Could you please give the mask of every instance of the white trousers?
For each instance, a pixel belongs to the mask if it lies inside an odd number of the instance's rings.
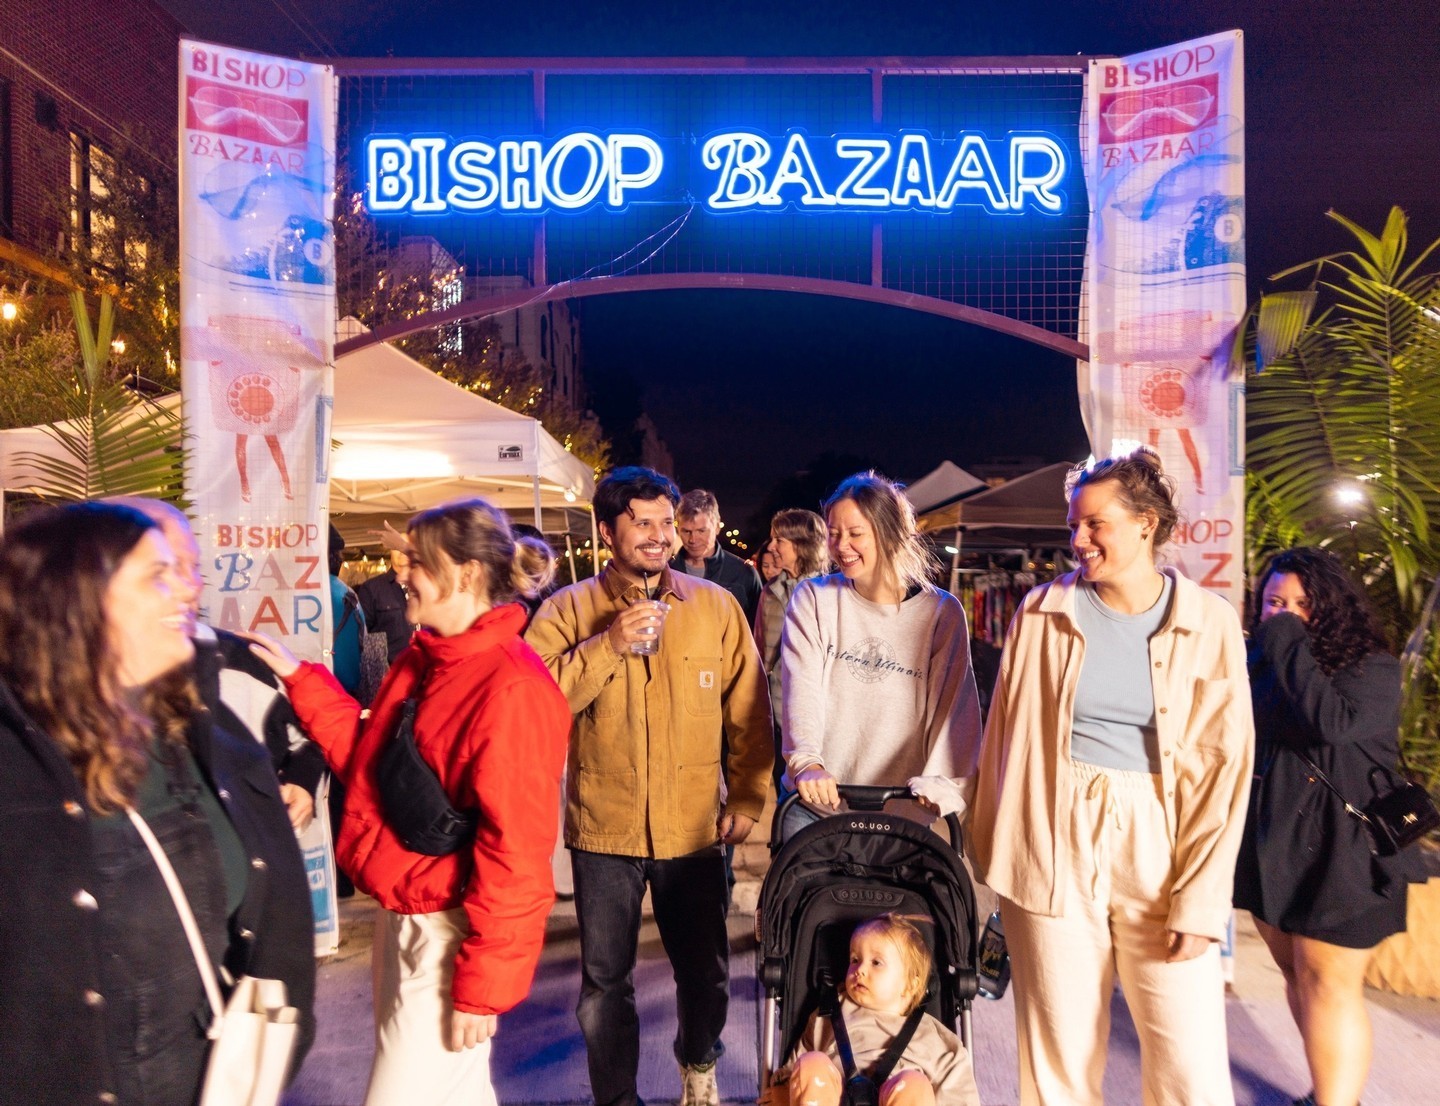
[[[364,1106],[498,1106],[490,1076],[490,1041],[458,1053],[449,1049],[454,960],[470,928],[464,910],[458,909],[428,914],[406,915],[377,910],[372,955],[376,1052]]]
[[[1075,763],[1071,857],[1057,856],[1057,878],[1068,882],[1062,918],[1033,914],[1003,899],[1001,906],[1015,995],[1022,1106],[1100,1106],[1110,1027],[1110,1002],[1117,973],[1138,1034],[1144,1106],[1234,1106],[1226,1033],[1223,984],[1217,944],[1193,960],[1166,964],[1168,935],[1166,929],[1173,865],[1158,776]]]

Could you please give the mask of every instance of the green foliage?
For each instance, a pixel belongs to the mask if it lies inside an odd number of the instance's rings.
[[[183,493],[179,414],[173,408],[141,398],[109,375],[109,356],[114,327],[114,303],[108,295],[101,297],[98,323],[93,331],[83,293],[71,293],[80,360],[79,370],[71,375],[73,386],[61,396],[60,413],[63,421],[47,425],[44,430],[55,440],[63,456],[55,457],[34,453],[19,454],[18,460],[40,475],[31,489],[50,498],[78,500],[115,495],[148,495],[179,502]]]
[[[74,329],[51,310],[51,298],[41,292],[32,292],[27,288],[23,294],[10,294],[6,299],[17,307],[16,316],[11,322],[0,322],[0,378],[6,383],[0,390],[0,428],[17,428],[41,424],[57,418],[75,388],[74,369],[79,354]]]
[[[1355,238],[1356,248],[1290,269],[1275,279],[1308,273],[1309,288],[1265,295],[1256,309],[1256,368],[1247,385],[1250,557],[1252,570],[1273,550],[1302,543],[1326,546],[1343,559],[1367,588],[1395,643],[1409,641],[1404,651],[1406,679],[1401,740],[1407,756],[1432,789],[1440,786],[1440,641],[1435,615],[1440,567],[1440,272],[1433,261],[1439,240],[1411,257],[1405,213],[1394,207],[1378,237],[1332,211],[1329,215]]]
[[[1420,613],[1428,584],[1440,567],[1440,435],[1440,272],[1422,270],[1439,242],[1410,259],[1405,215],[1396,207],[1378,238],[1332,211],[1331,216],[1356,238],[1357,249],[1317,260],[1279,275],[1309,272],[1312,297],[1306,307],[1303,292],[1263,296],[1257,312],[1257,348],[1271,357],[1247,385],[1248,463],[1264,509],[1251,549],[1258,557],[1301,535],[1309,542],[1329,546],[1347,560],[1366,583],[1397,640],[1404,637]],[[1356,501],[1347,504],[1340,496],[1347,489]]]

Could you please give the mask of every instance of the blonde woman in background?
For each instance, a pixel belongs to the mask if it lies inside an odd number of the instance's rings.
[[[781,645],[782,689],[786,791],[797,791],[805,806],[794,805],[786,815],[785,835],[840,806],[837,784],[910,786],[927,797],[929,812],[952,813],[964,808],[958,778],[972,776],[980,738],[979,704],[970,659],[968,626],[959,601],[929,582],[929,555],[918,532],[912,507],[896,484],[870,470],[845,479],[825,504],[829,555],[840,571],[801,582],[795,590],[785,619]]]
[[[773,551],[778,571],[763,587],[755,620],[754,631],[769,685],[771,703],[775,724],[776,763],[774,775],[778,796],[784,769],[783,746],[782,690],[780,643],[785,614],[794,591],[800,582],[819,576],[828,568],[825,521],[817,514],[808,510],[794,508],[779,511],[772,519],[768,549]]]

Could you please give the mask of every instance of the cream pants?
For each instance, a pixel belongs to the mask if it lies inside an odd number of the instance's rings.
[[[464,911],[457,909],[428,914],[406,915],[377,910],[372,957],[376,1052],[364,1106],[498,1106],[490,1078],[490,1041],[459,1053],[449,1050],[451,989],[455,957],[470,928]]]
[[[1117,973],[1139,1037],[1144,1106],[1234,1106],[1227,1047],[1223,984],[1217,943],[1189,962],[1166,963],[1168,935],[1166,929],[1173,864],[1158,775],[1109,769],[1075,762],[1071,857],[1057,856],[1057,878],[1068,882],[1061,918],[1034,914],[1002,899],[1001,907],[1015,993],[1022,1106],[1100,1106],[1110,1027],[1110,1002]]]

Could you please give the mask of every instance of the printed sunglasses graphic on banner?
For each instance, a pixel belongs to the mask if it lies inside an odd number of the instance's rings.
[[[214,85],[206,85],[196,89],[189,97],[195,120],[203,129],[274,144],[289,145],[302,138],[307,122],[295,107],[281,99],[247,94],[238,90]]]
[[[1215,93],[1201,84],[1193,83],[1168,88],[1118,94],[1101,108],[1101,116],[1115,141],[1123,141],[1154,134],[1193,130],[1207,122],[1216,103]]]

